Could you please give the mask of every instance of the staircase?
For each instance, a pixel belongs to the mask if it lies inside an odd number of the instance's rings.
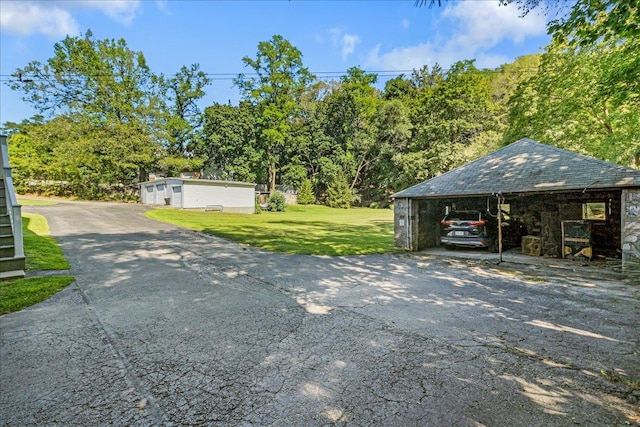
[[[23,245],[21,207],[17,202],[13,188],[11,172],[8,162],[7,148],[5,136],[0,135],[0,151],[2,162],[0,170],[0,280],[10,279],[24,277],[25,261]]]

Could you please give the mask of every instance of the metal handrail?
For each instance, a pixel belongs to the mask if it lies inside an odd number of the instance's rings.
[[[24,250],[22,226],[21,206],[18,202],[16,197],[12,179],[12,173],[8,158],[8,149],[5,135],[0,135],[0,152],[2,156],[2,165],[1,172],[5,182],[5,191],[7,207],[11,222],[14,239],[14,255],[16,258],[24,256]]]

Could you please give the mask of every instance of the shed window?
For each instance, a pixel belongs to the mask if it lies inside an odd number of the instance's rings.
[[[583,203],[582,216],[584,220],[606,220],[606,202],[592,202],[590,203]]]

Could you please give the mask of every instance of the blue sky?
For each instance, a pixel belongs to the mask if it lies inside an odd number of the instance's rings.
[[[44,62],[53,55],[53,45],[67,35],[78,35],[90,28],[96,39],[124,38],[130,49],[143,52],[153,72],[171,75],[183,66],[198,63],[203,71],[212,74],[237,74],[245,71],[241,59],[245,56],[255,57],[258,43],[279,33],[302,52],[304,64],[313,72],[342,72],[353,66],[392,75],[437,62],[445,68],[457,60],[474,59],[479,68],[494,68],[519,56],[541,51],[550,40],[546,32],[546,18],[534,12],[522,19],[516,5],[500,6],[498,0],[446,1],[442,7],[415,7],[413,0],[363,0],[219,1],[203,0],[187,1],[149,0],[127,1],[111,0],[29,1],[0,0],[0,124],[8,121],[19,122],[34,113],[5,83],[11,73],[33,60]],[[238,102],[239,92],[232,85],[231,76],[218,76],[208,88],[202,106],[218,102]]]

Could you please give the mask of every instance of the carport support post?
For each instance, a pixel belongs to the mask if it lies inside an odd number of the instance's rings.
[[[498,218],[497,222],[498,226],[498,240],[499,260],[498,264],[499,263],[503,262],[502,249],[503,249],[502,244],[502,231],[501,216],[502,218],[501,211],[502,213],[501,207],[503,200],[501,193],[497,193],[497,204]]]
[[[623,189],[622,194],[621,203],[622,207],[621,218],[622,262],[623,269],[630,271],[633,276],[638,275],[640,278],[640,189]]]
[[[406,244],[407,248],[411,251],[414,250],[412,242],[412,222],[411,218],[412,210],[412,199],[408,198],[407,201],[406,217],[407,231],[407,239]]]

